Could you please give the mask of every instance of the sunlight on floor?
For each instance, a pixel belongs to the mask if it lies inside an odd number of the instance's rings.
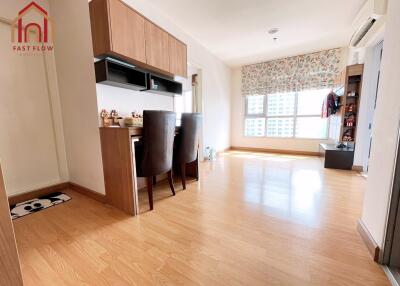
[[[270,161],[282,162],[286,162],[295,160],[300,159],[306,159],[307,157],[308,156],[296,155],[281,154],[275,153],[268,153],[256,152],[236,151],[228,151],[221,153],[220,156],[228,156],[240,158],[256,159]]]

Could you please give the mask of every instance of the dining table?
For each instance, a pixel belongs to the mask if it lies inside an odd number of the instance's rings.
[[[133,126],[131,127],[100,127],[100,134],[101,148],[105,186],[106,202],[111,205],[133,216],[139,214],[139,203],[138,196],[139,190],[146,187],[144,178],[140,178],[136,176],[136,171],[135,150],[134,145],[143,135],[143,126]],[[186,166],[186,177],[199,179],[199,161],[197,155],[197,159]],[[175,135],[175,139],[178,137],[182,129],[177,125]],[[174,165],[173,170],[175,175],[179,174],[179,167]],[[157,182],[166,179],[166,175],[157,176]]]

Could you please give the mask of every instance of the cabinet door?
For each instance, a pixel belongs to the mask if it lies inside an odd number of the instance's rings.
[[[108,10],[107,1],[103,0],[92,0],[89,4],[90,14],[91,28],[93,48],[94,55],[95,57],[103,55],[109,53],[111,49],[110,34],[108,18]]]
[[[145,52],[144,25],[144,18],[119,0],[109,0],[110,5],[109,9],[112,41],[112,50],[119,54],[137,61],[144,62],[146,61]]]
[[[173,36],[169,35],[169,39],[170,65],[170,73],[171,73],[175,75],[179,75],[185,77],[187,76],[187,48],[185,44],[173,37]]]
[[[169,72],[169,34],[160,28],[149,21],[145,20],[145,31],[146,53],[146,63],[151,66],[164,71]]]

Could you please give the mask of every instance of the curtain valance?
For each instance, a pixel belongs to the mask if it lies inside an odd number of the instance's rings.
[[[342,59],[342,50],[338,48],[318,52],[255,64],[249,65],[242,67],[242,93],[244,96],[251,95],[263,95],[283,92],[287,92],[314,89],[332,88],[335,76],[340,72],[340,63]]]

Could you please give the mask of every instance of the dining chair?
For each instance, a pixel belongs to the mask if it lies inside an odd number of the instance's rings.
[[[155,111],[145,110],[143,113],[143,137],[135,145],[136,172],[138,177],[146,177],[146,184],[148,195],[150,210],[153,210],[153,177],[167,172],[168,182],[174,196],[175,194],[175,190],[173,185],[172,172],[172,166],[174,139],[175,134],[176,116],[175,112],[165,111]]]
[[[179,166],[183,188],[186,189],[186,165],[196,160],[198,156],[199,141],[202,118],[202,115],[199,113],[183,113],[181,119],[181,127],[180,132],[175,145],[174,154],[174,159]],[[196,179],[198,180],[198,171]]]

